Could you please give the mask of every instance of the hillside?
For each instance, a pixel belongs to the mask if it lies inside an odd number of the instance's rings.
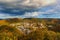
[[[6,24],[7,23],[6,20],[0,20],[0,24]]]
[[[8,19],[0,20],[0,39],[2,40],[6,40],[4,39],[9,40],[60,40],[60,19],[47,19],[33,18],[23,18],[25,19],[17,18],[10,18],[12,19]]]
[[[49,30],[58,31],[60,32],[60,19],[51,19],[45,18],[47,19],[35,18],[23,18],[25,19],[17,18],[10,18],[12,19],[8,19],[0,20],[0,25],[9,25],[13,23],[13,24],[18,23],[16,24],[23,23],[32,23],[30,24],[35,23],[37,23],[35,24],[41,23],[45,25]],[[52,28],[53,28],[53,29],[52,30]]]

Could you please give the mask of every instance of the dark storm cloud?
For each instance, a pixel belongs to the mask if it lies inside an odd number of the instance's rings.
[[[38,9],[25,9],[13,7],[6,5],[8,4],[0,3],[0,12],[2,12],[6,14],[17,15],[22,15],[26,13],[24,12],[31,12],[38,11]]]

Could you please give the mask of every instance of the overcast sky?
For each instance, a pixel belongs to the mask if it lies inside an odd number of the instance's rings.
[[[60,0],[0,0],[0,18],[21,18],[19,17],[24,18],[32,17],[41,18],[60,18],[60,2],[59,4]]]

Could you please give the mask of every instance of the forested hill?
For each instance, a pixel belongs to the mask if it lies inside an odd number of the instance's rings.
[[[48,24],[60,24],[60,19],[56,19],[46,18],[23,18],[25,19],[19,18],[11,18],[9,19],[2,19],[1,18],[0,23],[11,22],[11,23],[20,22],[24,22],[22,21],[30,22],[28,21],[32,22],[30,21],[35,22],[44,22]]]
[[[12,23],[16,23],[23,22],[21,23],[25,22],[36,23],[37,25],[38,21],[40,23],[44,23],[42,24],[46,25],[46,27],[50,30],[56,31],[60,32],[60,19],[56,19],[46,18],[23,18],[25,19],[19,18],[10,18],[8,19],[0,20],[0,24],[5,25],[3,24],[7,24],[7,25]]]
[[[60,40],[60,19],[48,19],[34,18],[23,18],[25,19],[19,18],[10,18],[8,19],[0,20],[0,40],[6,40],[4,39],[9,40]]]

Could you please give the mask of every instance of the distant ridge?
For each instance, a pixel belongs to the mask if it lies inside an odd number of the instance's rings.
[[[0,19],[0,20],[4,20],[2,19]]]
[[[59,19],[57,18],[8,18],[4,19],[0,19],[1,20],[5,20],[16,19],[20,19],[18,20],[23,19],[30,19],[28,20],[33,19],[39,19],[48,20],[55,19]]]

